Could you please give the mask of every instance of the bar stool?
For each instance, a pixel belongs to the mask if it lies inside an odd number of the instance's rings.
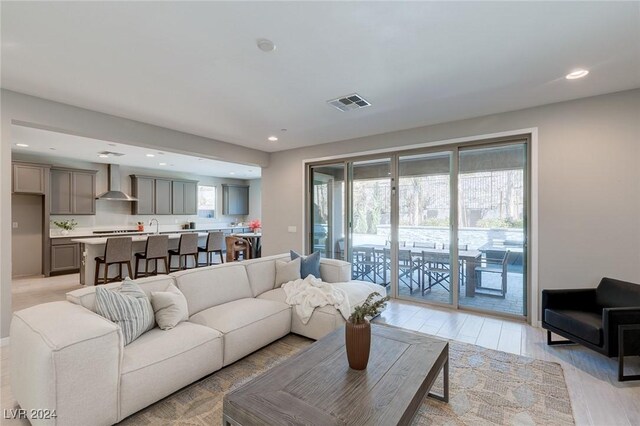
[[[164,260],[165,273],[169,273],[169,266],[167,252],[168,254],[168,235],[150,235],[147,239],[144,253],[135,253],[135,278],[137,279],[141,276],[158,275],[158,260]],[[145,263],[144,274],[139,271],[139,261],[144,259]],[[148,270],[149,262],[153,260],[155,268],[150,274]]]
[[[187,262],[188,256],[193,256],[196,268],[198,265],[198,233],[185,233],[180,235],[179,246],[177,250],[169,250],[169,264],[170,270],[180,270],[187,269]],[[178,256],[178,268],[172,268],[172,260],[173,256]],[[183,264],[183,258],[184,260],[184,267]]]
[[[113,237],[107,239],[104,256],[99,256],[95,258],[96,265],[95,272],[95,278],[94,282],[96,285],[101,284],[105,284],[109,282],[122,281],[122,265],[126,263],[128,270],[128,276],[133,278],[133,274],[131,265],[132,243],[132,237]],[[109,266],[114,265],[115,264],[119,265],[119,273],[117,277],[110,279],[108,277]],[[100,281],[99,276],[99,270],[101,264],[104,264],[104,277],[101,283]]]
[[[249,241],[239,237],[231,236],[225,237],[227,252],[227,262],[231,262],[239,260],[241,254],[243,260],[251,259],[251,244]]]
[[[205,247],[198,247],[198,253],[206,253],[207,262],[199,265],[200,266],[209,266],[213,263],[211,254],[216,253],[219,255],[221,263],[224,263],[224,259],[223,254],[225,247],[225,238],[223,232],[209,232],[207,238]]]

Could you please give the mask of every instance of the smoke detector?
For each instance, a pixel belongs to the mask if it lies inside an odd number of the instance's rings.
[[[364,108],[371,106],[371,103],[366,100],[362,97],[356,93],[354,93],[349,95],[327,101],[328,104],[344,112]]]

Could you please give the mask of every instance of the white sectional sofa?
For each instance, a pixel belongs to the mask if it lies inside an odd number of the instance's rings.
[[[67,301],[42,304],[15,313],[11,325],[11,383],[14,396],[23,409],[55,410],[57,418],[31,421],[35,424],[81,425],[109,425],[117,422],[185,386],[236,361],[291,332],[317,340],[346,322],[341,314],[331,306],[316,309],[309,322],[305,325],[285,301],[284,290],[275,287],[275,260],[290,257],[282,255],[184,271],[136,280],[146,293],[165,290],[170,283],[176,285],[187,298],[189,320],[166,332],[156,327],[125,347],[119,327],[95,313],[95,286],[67,293]],[[351,268],[349,263],[323,258],[320,269],[322,279],[346,289],[352,307],[362,303],[369,293],[376,291],[384,295],[386,289],[378,285],[350,280]],[[118,287],[118,283],[106,287]]]

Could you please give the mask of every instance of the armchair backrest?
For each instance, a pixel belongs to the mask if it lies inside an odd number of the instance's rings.
[[[603,278],[598,286],[596,290],[596,303],[599,308],[630,307],[640,306],[640,285],[632,283],[609,278]]]

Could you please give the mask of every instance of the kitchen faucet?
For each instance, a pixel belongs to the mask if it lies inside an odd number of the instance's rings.
[[[150,220],[149,225],[150,226],[152,225],[155,220],[156,223],[156,230],[155,234],[159,234],[159,221],[155,218],[154,218]]]

